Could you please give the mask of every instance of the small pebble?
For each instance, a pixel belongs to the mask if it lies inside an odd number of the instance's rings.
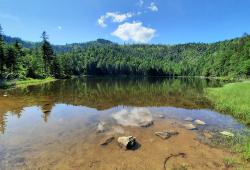
[[[223,131],[219,133],[221,134],[228,137],[234,137],[234,134],[230,132],[226,131]]]
[[[163,139],[167,139],[171,137],[172,136],[180,134],[179,133],[175,131],[164,131],[162,132],[155,132],[155,135],[158,136]]]
[[[184,127],[189,130],[193,130],[197,129],[196,126],[195,126],[192,124],[185,124]]]

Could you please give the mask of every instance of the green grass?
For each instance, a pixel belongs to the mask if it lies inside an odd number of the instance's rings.
[[[51,77],[47,77],[49,78],[41,79],[34,79],[30,78],[25,80],[20,80],[16,81],[15,86],[18,87],[24,87],[32,85],[36,85],[50,82],[57,80]]]
[[[215,88],[208,88],[206,92],[206,94],[207,98],[211,101],[214,106],[216,110],[221,111],[225,113],[230,114],[236,118],[237,119],[248,125],[250,125],[250,81],[244,81],[242,82],[232,83],[224,85],[223,87]],[[239,140],[238,144],[234,145],[234,149],[239,152],[242,153],[243,158],[248,161],[250,161],[250,136],[245,136],[245,137],[240,140]]]
[[[0,88],[4,89],[16,87],[26,87],[31,85],[35,85],[51,82],[57,80],[52,77],[47,77],[49,78],[41,79],[34,79],[30,78],[23,80],[18,80],[4,81],[0,81]]]
[[[236,118],[246,124],[250,125],[250,81],[245,81],[243,82],[231,83],[219,88],[211,88],[207,89],[207,93],[206,94],[209,100],[212,101],[213,105],[214,105],[215,109],[221,111],[225,113],[231,114]]]

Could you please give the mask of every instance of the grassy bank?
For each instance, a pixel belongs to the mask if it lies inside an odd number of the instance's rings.
[[[56,79],[52,77],[47,77],[49,78],[41,79],[33,79],[31,78],[23,80],[19,80],[5,81],[0,82],[0,88],[6,89],[7,88],[20,87],[24,87],[32,85],[36,85],[50,82],[57,80]]]
[[[34,79],[20,80],[16,82],[16,87],[22,87],[31,85],[35,85],[51,82],[57,80],[51,77],[47,77],[49,78],[41,79]]]
[[[237,119],[248,125],[250,125],[250,81],[244,81],[242,82],[232,83],[224,85],[223,87],[217,88],[209,88],[206,93],[207,97],[213,104],[216,110],[221,111],[228,114],[231,114]],[[246,136],[241,140],[237,140],[240,141],[239,144],[234,145],[234,147],[237,151],[241,152],[246,161],[247,160],[250,161],[250,136]]]
[[[243,82],[231,83],[219,88],[211,88],[207,89],[207,93],[206,93],[209,100],[212,101],[213,105],[214,105],[215,109],[226,113],[231,114],[236,118],[246,124],[250,125],[250,81],[245,81]]]

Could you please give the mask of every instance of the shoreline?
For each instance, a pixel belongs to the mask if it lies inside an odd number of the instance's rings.
[[[73,76],[67,79],[87,77],[129,77],[134,78],[134,77],[155,78],[196,78],[212,80],[229,81],[230,83],[233,82],[241,82],[250,81],[249,77],[243,78],[223,77],[214,77],[196,76],[153,76],[135,75],[102,75],[104,76],[98,75],[82,75],[80,76]],[[12,88],[25,87],[32,85],[37,85],[45,83],[47,83],[59,80],[64,80],[62,79],[57,79],[53,77],[47,77],[49,78],[41,79],[28,78],[24,80],[5,80],[1,81],[0,79],[0,90],[7,90]]]
[[[250,100],[248,95],[250,94],[250,80],[246,80],[241,82],[229,83],[221,87],[215,88],[208,88],[205,93],[205,96],[211,101],[214,108],[219,111],[226,114],[232,115],[233,117],[249,127],[250,123]],[[250,159],[250,136],[249,136],[242,139],[240,140],[244,141],[244,145],[242,146],[236,146],[232,147],[237,151],[240,152],[245,160],[249,161]]]
[[[16,80],[4,81],[0,82],[0,90],[6,90],[14,88],[21,88],[33,85],[37,85],[51,82],[59,80],[52,77],[47,77],[49,78],[41,79],[37,79],[29,78],[25,80]]]

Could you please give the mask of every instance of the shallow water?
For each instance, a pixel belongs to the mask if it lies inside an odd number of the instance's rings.
[[[224,130],[230,131],[235,133],[244,131],[247,128],[228,115],[222,114],[214,111],[209,103],[204,97],[204,89],[208,87],[221,86],[223,82],[197,79],[137,78],[107,78],[94,77],[68,80],[62,80],[42,85],[33,86],[5,91],[0,91],[0,128],[1,132],[0,137],[0,169],[92,169],[105,169],[108,161],[108,167],[124,169],[146,169],[148,168],[139,165],[140,160],[135,161],[134,166],[127,166],[126,163],[116,162],[103,158],[103,160],[94,160],[102,151],[96,149],[99,145],[100,138],[108,135],[141,134],[141,148],[134,152],[142,152],[142,157],[148,154],[145,148],[148,141],[142,139],[149,138],[155,140],[152,136],[146,136],[151,131],[155,131],[161,128],[173,127],[178,129],[185,123],[184,118],[189,117],[202,120],[206,122],[206,126],[198,126],[197,133],[207,131],[215,133]],[[147,128],[140,128],[140,122],[154,120],[154,126]],[[105,133],[101,134],[96,133],[97,127],[99,122],[102,122]],[[124,156],[123,153],[115,153],[119,148],[110,148],[114,153],[113,160],[117,156]],[[157,165],[149,164],[148,169],[152,168],[157,168]],[[106,165],[99,162],[106,161]],[[95,168],[93,164],[99,164]],[[155,146],[162,145],[156,143]],[[102,153],[104,157],[106,153]]]

